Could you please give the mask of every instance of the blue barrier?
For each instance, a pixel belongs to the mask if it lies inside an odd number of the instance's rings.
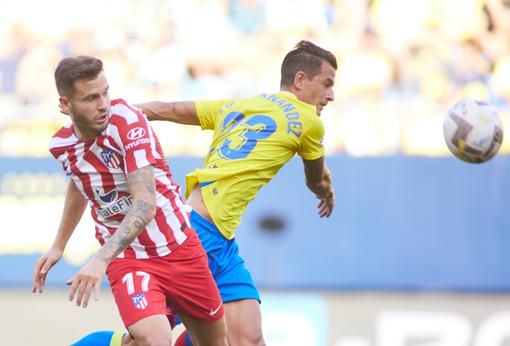
[[[337,156],[326,159],[333,173],[336,196],[335,212],[330,219],[319,219],[316,209],[317,201],[304,185],[303,167],[299,159],[292,160],[269,185],[263,188],[244,216],[237,234],[241,252],[258,285],[263,288],[366,289],[400,290],[404,289],[425,290],[501,291],[510,289],[510,255],[507,249],[510,242],[510,193],[509,179],[510,157],[500,156],[482,165],[467,164],[453,158],[400,157],[355,158],[343,156]],[[52,159],[14,159],[2,158],[0,162],[0,183],[7,173],[38,172],[58,172],[60,168]],[[185,173],[201,164],[202,160],[191,158],[172,158],[170,164],[176,181],[183,184]],[[12,284],[9,272],[4,269],[0,284]],[[5,262],[11,256],[0,256],[0,268],[7,268]],[[8,267],[17,272],[19,264],[9,261]]]

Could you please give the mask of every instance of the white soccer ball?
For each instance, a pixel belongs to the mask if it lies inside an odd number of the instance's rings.
[[[487,161],[497,154],[503,140],[503,129],[500,117],[496,110],[487,103],[483,101],[471,99],[463,99],[450,108],[445,116],[443,130],[444,138],[449,149],[457,158],[470,163],[482,163]]]

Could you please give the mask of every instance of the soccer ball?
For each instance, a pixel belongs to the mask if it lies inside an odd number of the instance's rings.
[[[449,149],[457,158],[470,163],[482,163],[487,161],[497,154],[500,148],[503,138],[503,129],[501,120],[499,114],[487,102],[471,99],[463,99],[450,108],[447,113],[444,120],[443,132],[444,138]]]

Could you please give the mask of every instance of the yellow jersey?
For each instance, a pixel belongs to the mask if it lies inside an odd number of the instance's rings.
[[[196,101],[196,110],[202,129],[214,130],[213,140],[203,166],[188,174],[186,178],[186,197],[200,183],[202,196],[213,221],[225,238],[232,239],[240,222],[242,214],[261,187],[270,181],[284,164],[288,162],[296,153],[304,159],[313,160],[325,156],[322,141],[324,134],[324,127],[316,112],[316,107],[298,100],[294,94],[284,91],[272,94],[261,94],[248,98],[207,101]]]

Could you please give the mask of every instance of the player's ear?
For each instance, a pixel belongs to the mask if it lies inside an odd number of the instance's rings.
[[[305,77],[306,79],[306,75],[303,71],[299,71],[295,74],[293,82],[294,87],[298,90],[300,90],[303,88],[303,84]]]
[[[63,114],[70,115],[71,111],[71,107],[69,101],[66,96],[60,96],[59,99],[59,108],[61,113]]]

